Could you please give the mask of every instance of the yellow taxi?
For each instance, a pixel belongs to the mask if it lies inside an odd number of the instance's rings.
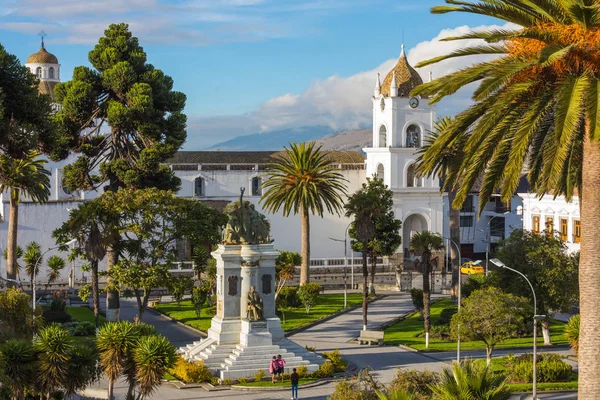
[[[465,274],[469,275],[474,274],[484,274],[485,272],[484,268],[481,264],[481,263],[480,259],[476,261],[468,261],[463,263],[460,270],[461,270],[461,274]]]

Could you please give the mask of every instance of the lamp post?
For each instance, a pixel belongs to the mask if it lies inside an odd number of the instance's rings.
[[[461,295],[462,279],[462,275],[460,270],[461,266],[460,263],[461,257],[460,246],[453,240],[449,238],[444,237],[444,239],[450,240],[448,241],[455,246],[457,250],[459,262],[458,269],[458,276],[459,280],[458,291],[458,310],[460,310],[461,304]],[[460,336],[458,336],[457,339],[457,363],[460,363]]]
[[[349,223],[345,231],[344,239],[343,240],[330,237],[328,238],[331,240],[344,243],[344,309],[348,308],[347,307],[347,267],[348,263],[347,252],[347,236],[349,228],[353,222]]]
[[[505,265],[501,260],[496,258],[489,260],[498,267],[507,269],[516,273],[522,276],[526,280],[530,287],[532,291],[534,304],[533,327],[533,391],[532,396],[534,400],[538,399],[537,398],[537,321],[544,319],[547,316],[543,315],[537,315],[537,304],[535,292],[533,287],[531,283],[527,277],[522,273]]]
[[[486,259],[485,270],[485,274],[486,278],[488,276],[489,264],[489,255],[491,239],[491,221],[495,218],[506,215],[510,213],[509,211],[504,211],[502,215],[498,215],[492,216],[488,221],[487,226],[487,230],[486,251]]]

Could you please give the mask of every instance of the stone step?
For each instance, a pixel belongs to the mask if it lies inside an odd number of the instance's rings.
[[[267,359],[271,359],[276,355],[271,352],[264,353],[252,352],[232,352],[230,357],[239,358],[247,358],[249,357],[254,358]],[[280,355],[285,359],[287,357],[292,357],[296,355],[294,353],[282,352],[276,353]]]
[[[264,353],[271,352],[276,353],[277,351],[281,351],[281,350],[280,346],[276,345],[260,346],[246,347],[240,346],[242,345],[237,345],[234,351],[245,352],[250,352],[255,353],[266,352]]]
[[[239,365],[229,366],[226,365],[223,369],[228,371],[232,371],[250,369],[261,369],[267,373],[268,373],[268,365],[266,366],[260,363],[256,363],[254,364],[250,364],[238,366]],[[288,364],[284,367],[284,372],[290,371],[294,368],[296,368],[302,365],[310,365],[311,363],[306,360],[301,360],[299,361],[292,362]]]
[[[252,364],[260,362],[260,363],[269,365],[271,361],[267,360],[247,359],[235,359],[229,358],[224,360],[224,364],[229,365],[245,365]],[[285,358],[286,364],[290,362],[298,361],[302,361],[304,359],[301,357],[288,357],[290,358]]]
[[[220,379],[234,379],[243,378],[254,377],[257,372],[262,369],[264,371],[266,371],[262,368],[246,368],[248,369],[234,370],[220,370]],[[313,372],[319,369],[319,364],[308,364],[307,366],[308,372]],[[287,366],[283,369],[285,373],[291,373],[293,368],[298,366]],[[268,370],[265,372],[268,373]]]

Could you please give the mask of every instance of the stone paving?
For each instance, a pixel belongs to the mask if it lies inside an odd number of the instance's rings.
[[[391,382],[397,367],[421,370],[441,371],[443,367],[451,365],[456,356],[456,352],[425,353],[395,346],[361,346],[352,340],[358,336],[362,326],[362,309],[355,309],[289,337],[303,346],[316,347],[318,352],[329,351],[339,349],[343,357],[359,369],[368,366],[375,371],[375,375],[383,384]],[[287,390],[277,391],[242,391],[238,390],[208,391],[200,388],[180,390],[164,383],[152,398],[164,400],[221,399],[284,399],[290,397]],[[392,320],[413,310],[412,302],[409,294],[389,293],[388,295],[369,304],[368,317],[368,329],[376,329]],[[198,340],[198,334],[192,330],[170,321],[152,312],[147,312],[144,317],[144,321],[155,326],[159,332],[169,338],[177,347]],[[309,388],[300,388],[299,398],[317,400],[325,399],[334,391],[335,381],[318,386]],[[133,319],[136,314],[135,301],[125,299],[121,301],[121,319]],[[574,393],[538,396],[545,399],[564,400],[574,398]],[[464,357],[478,358],[485,357],[485,352],[481,351],[462,352]],[[98,394],[105,393],[106,383],[105,380],[91,389]],[[126,384],[121,382],[116,385],[115,393],[122,396],[126,391]],[[517,355],[521,352],[505,350],[498,350],[493,353],[499,356],[511,352]],[[569,350],[559,347],[556,351],[567,354]],[[513,398],[519,399],[520,395]]]

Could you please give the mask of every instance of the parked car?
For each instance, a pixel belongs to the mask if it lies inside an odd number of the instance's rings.
[[[484,274],[485,272],[484,268],[481,264],[481,260],[476,260],[478,261],[467,261],[462,264],[461,269],[461,274],[465,274],[469,275],[474,274]]]

